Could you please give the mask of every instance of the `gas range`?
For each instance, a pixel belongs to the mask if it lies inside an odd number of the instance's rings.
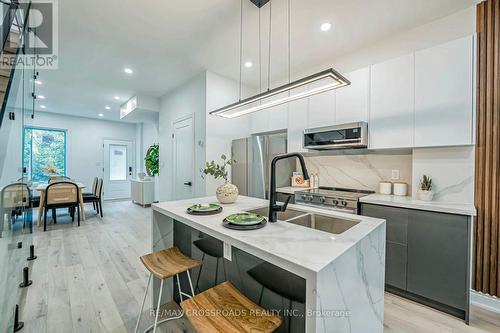
[[[329,187],[319,187],[319,188],[295,192],[295,203],[300,204],[307,205],[330,209],[354,214],[358,214],[358,206],[359,198],[374,193],[374,191],[350,189]]]

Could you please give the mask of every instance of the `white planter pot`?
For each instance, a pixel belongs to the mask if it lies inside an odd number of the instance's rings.
[[[419,198],[420,200],[425,201],[432,201],[434,196],[434,192],[432,190],[428,191],[420,190],[418,192]]]
[[[216,196],[218,201],[223,204],[227,204],[234,203],[236,200],[239,194],[238,188],[234,185],[228,182],[226,182],[226,183],[218,187],[216,191]]]

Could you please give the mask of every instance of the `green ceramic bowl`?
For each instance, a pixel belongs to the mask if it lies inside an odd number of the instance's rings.
[[[189,207],[188,210],[192,211],[193,212],[213,212],[218,210],[222,207],[220,205],[212,203],[208,203],[210,204],[196,204]]]
[[[266,219],[262,216],[257,214],[244,212],[242,213],[232,214],[226,217],[225,220],[232,224],[236,225],[247,226],[256,225],[261,223]]]

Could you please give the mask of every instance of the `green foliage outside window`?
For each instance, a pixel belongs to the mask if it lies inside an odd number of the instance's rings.
[[[66,132],[63,130],[55,130],[35,128],[25,128],[23,142],[23,167],[25,167],[28,177],[34,182],[46,182],[50,176],[57,175],[66,176]]]

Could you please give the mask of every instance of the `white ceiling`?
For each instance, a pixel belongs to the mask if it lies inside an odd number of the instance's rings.
[[[88,0],[84,1],[59,1],[59,69],[41,71],[42,84],[37,92],[47,97],[38,103],[48,106],[44,111],[98,118],[98,113],[104,113],[104,119],[119,119],[119,105],[136,94],[141,94],[158,97],[206,69],[237,79],[239,68],[239,0],[185,0],[181,1],[159,0],[142,1],[132,0]],[[476,0],[291,0],[292,70],[305,69],[334,59],[396,33],[416,27],[475,4]],[[286,73],[287,67],[287,0],[273,0],[272,76]],[[249,0],[244,0],[244,16],[243,61],[252,60],[254,68],[243,70],[244,82],[254,84],[258,83],[258,10]],[[267,61],[269,4],[261,10],[263,63]],[[319,26],[326,21],[333,23],[333,29],[326,33],[320,31]],[[126,75],[123,71],[124,66],[134,69],[134,75]],[[112,96],[121,96],[121,101],[114,100]],[[104,110],[106,105],[112,106],[112,110]]]

